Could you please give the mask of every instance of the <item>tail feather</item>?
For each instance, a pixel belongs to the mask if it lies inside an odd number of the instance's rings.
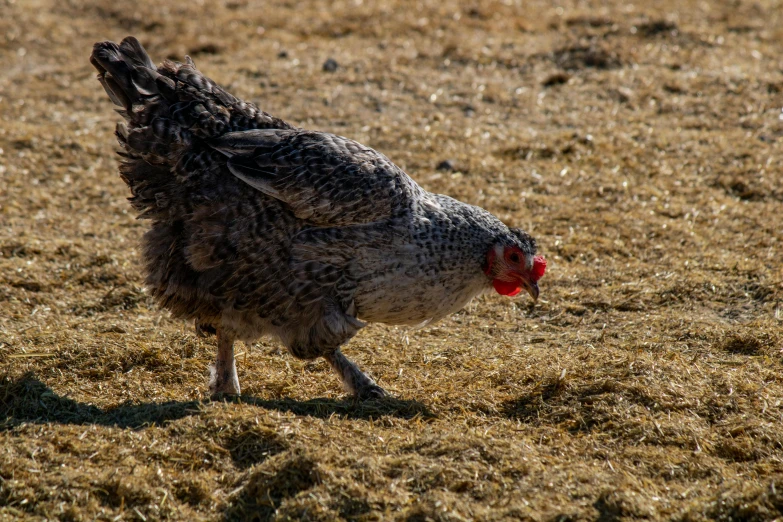
[[[148,55],[136,38],[128,37],[119,45],[112,42],[104,42],[95,44],[90,60],[99,72],[99,80],[114,103],[123,107],[125,111],[131,111],[133,106],[142,101],[144,97],[150,97],[155,95],[159,92],[155,81],[161,76]]]
[[[181,317],[202,318],[206,324],[214,324],[226,299],[224,290],[206,296],[204,289],[222,285],[218,268],[212,262],[211,251],[220,252],[230,241],[223,232],[237,215],[229,212],[227,203],[238,201],[248,192],[246,186],[227,171],[225,155],[210,147],[210,141],[224,133],[255,129],[292,129],[290,125],[231,95],[197,70],[192,60],[186,58],[184,63],[165,61],[157,67],[138,41],[130,36],[120,43],[104,42],[95,44],[90,60],[97,70],[99,80],[125,121],[118,125],[115,133],[121,147],[120,176],[131,191],[130,203],[140,218],[153,220],[145,236],[143,255],[147,268],[147,284],[152,294],[162,305]],[[208,223],[218,223],[223,239],[216,233],[206,236],[199,232],[213,230]],[[227,219],[220,218],[225,211]]]
[[[120,167],[121,177],[132,191],[131,203],[140,213],[139,217],[167,221],[177,221],[190,212],[192,203],[205,184],[214,183],[224,164],[224,157],[214,152],[208,145],[210,140],[226,132],[263,128],[288,129],[292,126],[231,95],[196,69],[194,62],[187,56],[183,64],[166,60],[159,66],[155,65],[146,51],[135,37],[127,37],[119,44],[112,42],[99,42],[94,45],[90,60],[98,72],[98,79],[126,122],[118,125],[115,134],[123,150],[123,161]]]
[[[246,103],[234,97],[196,69],[194,62],[188,57],[181,63],[165,60],[162,65],[156,67],[143,47],[135,37],[127,37],[119,45],[113,42],[100,42],[95,44],[90,60],[99,73],[98,78],[112,101],[122,108],[117,111],[130,122],[127,144],[137,129],[151,125],[159,118],[169,120],[170,124],[160,125],[154,131],[166,128],[173,131],[178,127],[177,136],[165,136],[176,156],[178,140],[189,134],[201,139],[211,139],[224,133],[252,129],[291,129],[291,125],[260,110],[253,104]],[[145,138],[161,137],[156,131]],[[147,142],[144,138],[135,142],[140,145]],[[140,148],[139,152],[151,152]]]

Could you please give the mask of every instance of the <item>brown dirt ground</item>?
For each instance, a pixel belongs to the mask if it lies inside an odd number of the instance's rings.
[[[234,0],[219,3],[143,1],[0,0],[0,519],[133,520],[177,519],[442,520],[768,520],[783,516],[783,120],[783,6],[780,1],[561,2],[314,2]],[[372,324],[345,350],[398,398],[358,405],[346,399],[325,363],[296,361],[268,340],[240,350],[239,372],[246,395],[238,404],[205,401],[207,368],[215,347],[153,305],[143,291],[137,244],[146,224],[135,220],[117,173],[113,127],[117,119],[87,60],[93,41],[138,35],[156,60],[192,54],[200,68],[231,91],[296,124],[350,136],[388,154],[428,189],[475,203],[536,235],[550,264],[538,306],[493,295],[437,325],[414,332]],[[340,64],[334,73],[321,68],[328,57]],[[456,170],[435,169],[449,158]]]

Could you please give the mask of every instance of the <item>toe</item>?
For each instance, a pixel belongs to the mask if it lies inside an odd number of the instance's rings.
[[[212,397],[236,396],[240,396],[240,391],[238,387],[233,385],[234,384],[230,382],[225,384],[222,386],[210,387],[210,392]]]
[[[357,397],[360,400],[371,400],[384,398],[390,395],[382,388],[376,384],[372,384],[364,387],[358,390]]]
[[[227,401],[232,402],[240,397],[240,394],[236,393],[224,392],[212,392],[210,395],[210,400],[218,402]]]
[[[240,396],[240,391],[238,385],[230,381],[228,382],[220,383],[216,386],[210,386],[210,398],[213,400],[231,399]]]

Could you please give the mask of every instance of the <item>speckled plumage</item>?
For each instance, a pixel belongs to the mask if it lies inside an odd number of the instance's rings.
[[[379,396],[384,393],[338,350],[368,321],[412,325],[437,320],[463,307],[475,296],[491,288],[495,269],[487,266],[487,252],[506,246],[518,246],[531,267],[536,242],[522,230],[510,229],[485,210],[424,190],[385,156],[348,138],[297,128],[231,96],[198,71],[189,57],[184,64],[167,61],[156,68],[135,38],[126,38],[120,45],[109,42],[96,44],[91,58],[102,84],[128,123],[118,125],[117,134],[122,150],[121,176],[131,190],[130,204],[152,225],[143,238],[147,284],[154,298],[177,317],[195,319],[199,332],[218,332],[219,349],[212,391],[239,393],[231,348],[235,338],[250,342],[265,334],[277,336],[297,358],[326,357],[350,389],[359,396]]]

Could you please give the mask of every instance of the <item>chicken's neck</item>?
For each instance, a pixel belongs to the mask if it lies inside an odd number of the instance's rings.
[[[498,235],[508,230],[499,220],[481,208],[465,204],[443,195],[426,194],[404,219],[394,225],[403,234],[396,234],[390,249],[368,251],[361,263],[361,272],[366,273],[357,290],[356,300],[359,317],[364,320],[394,324],[417,324],[438,320],[462,308],[478,295],[491,289],[491,281],[483,270],[486,253]]]

